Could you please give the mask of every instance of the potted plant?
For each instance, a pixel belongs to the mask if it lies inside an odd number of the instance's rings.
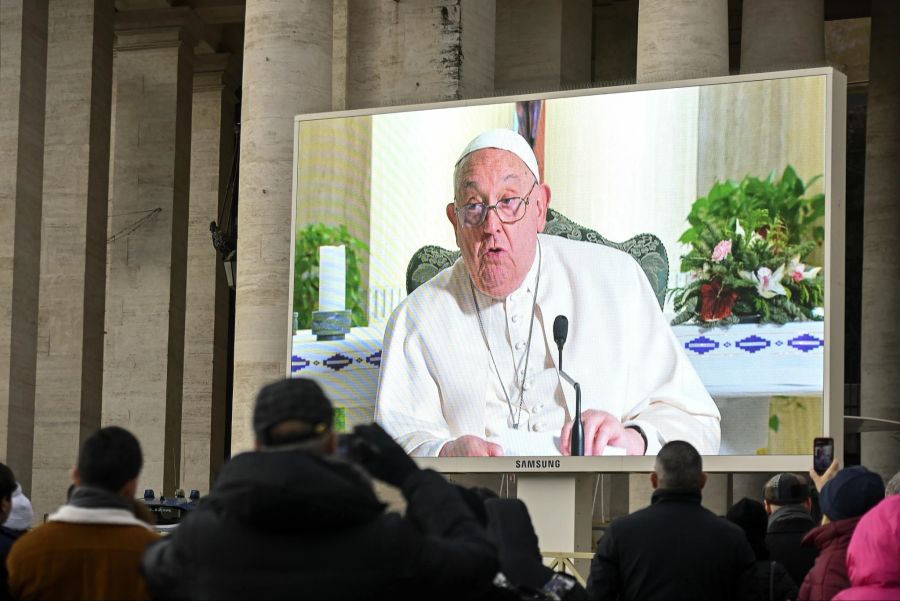
[[[363,326],[368,323],[363,300],[365,295],[363,288],[359,265],[360,257],[369,251],[368,246],[350,234],[345,225],[331,226],[317,222],[299,230],[296,235],[295,252],[293,311],[298,314],[298,328],[309,329],[312,324],[312,312],[318,309],[319,289],[319,246],[346,246],[346,300],[345,307],[352,312],[352,326]]]
[[[779,324],[791,321],[821,319],[824,299],[824,279],[821,267],[808,264],[813,251],[824,242],[824,229],[820,222],[825,212],[825,194],[805,195],[819,175],[805,183],[789,165],[778,180],[772,172],[767,179],[747,176],[740,182],[715,182],[708,194],[695,201],[687,219],[690,226],[678,240],[691,248],[681,259],[681,271],[691,274],[691,281],[686,286],[669,291],[677,312],[673,325],[691,321],[703,325],[727,325],[748,321]]]

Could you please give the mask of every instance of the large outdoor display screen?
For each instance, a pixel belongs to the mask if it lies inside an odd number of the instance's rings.
[[[569,455],[578,383],[585,455],[654,454],[667,440],[688,440],[705,455],[755,457],[751,470],[768,458],[810,456],[814,436],[840,435],[843,287],[843,182],[833,163],[843,140],[843,104],[834,105],[843,78],[829,69],[662,84],[298,117],[295,126],[295,228],[290,376],[319,380],[336,406],[336,429],[350,431],[355,424],[377,421],[414,457],[557,457]],[[561,355],[559,344],[559,315],[568,323]],[[461,466],[472,470],[500,459],[487,459]]]

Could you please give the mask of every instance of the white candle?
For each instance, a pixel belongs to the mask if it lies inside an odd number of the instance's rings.
[[[319,251],[319,311],[341,311],[345,309],[346,280],[346,258],[344,246],[320,246]]]

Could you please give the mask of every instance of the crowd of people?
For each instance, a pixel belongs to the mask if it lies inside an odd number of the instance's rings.
[[[885,486],[881,477],[861,466],[810,473],[817,502],[805,477],[779,473],[767,483],[759,499],[741,499],[722,518],[701,506],[706,477],[699,452],[689,443],[675,440],[661,447],[650,477],[654,490],[649,507],[612,521],[599,540],[586,586],[544,566],[528,510],[520,500],[499,498],[490,490],[458,488],[433,471],[421,469],[379,425],[358,426],[350,437],[332,431],[333,408],[321,389],[309,379],[276,381],[259,392],[253,418],[257,449],[233,457],[222,468],[211,493],[165,538],[154,531],[152,514],[135,496],[143,458],[138,440],[129,431],[111,425],[85,440],[73,471],[73,489],[67,502],[34,529],[32,509],[10,469],[0,463],[0,597],[23,600],[54,599],[422,598],[529,599],[745,599],[749,600],[900,599],[900,473]],[[388,512],[374,492],[372,478],[400,488],[408,504],[404,515]]]

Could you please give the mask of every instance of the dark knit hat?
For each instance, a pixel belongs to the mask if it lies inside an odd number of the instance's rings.
[[[282,380],[267,385],[261,389],[257,397],[253,418],[253,426],[256,437],[263,445],[272,443],[269,437],[271,429],[278,424],[290,420],[300,421],[309,426],[309,435],[321,434],[332,428],[334,412],[331,403],[317,383],[308,379],[299,378]]]
[[[789,473],[781,473],[771,478],[766,484],[763,493],[764,499],[771,504],[780,505],[789,505],[802,503],[809,498],[809,487],[807,481],[804,477]]]
[[[758,560],[768,559],[769,555],[765,544],[768,522],[768,516],[762,503],[753,499],[743,498],[732,506],[726,514],[726,519],[742,528]]]
[[[885,497],[885,487],[881,477],[862,466],[852,466],[839,471],[835,477],[824,485],[820,493],[819,501],[823,514],[833,521],[862,516],[870,509],[879,503]]]

